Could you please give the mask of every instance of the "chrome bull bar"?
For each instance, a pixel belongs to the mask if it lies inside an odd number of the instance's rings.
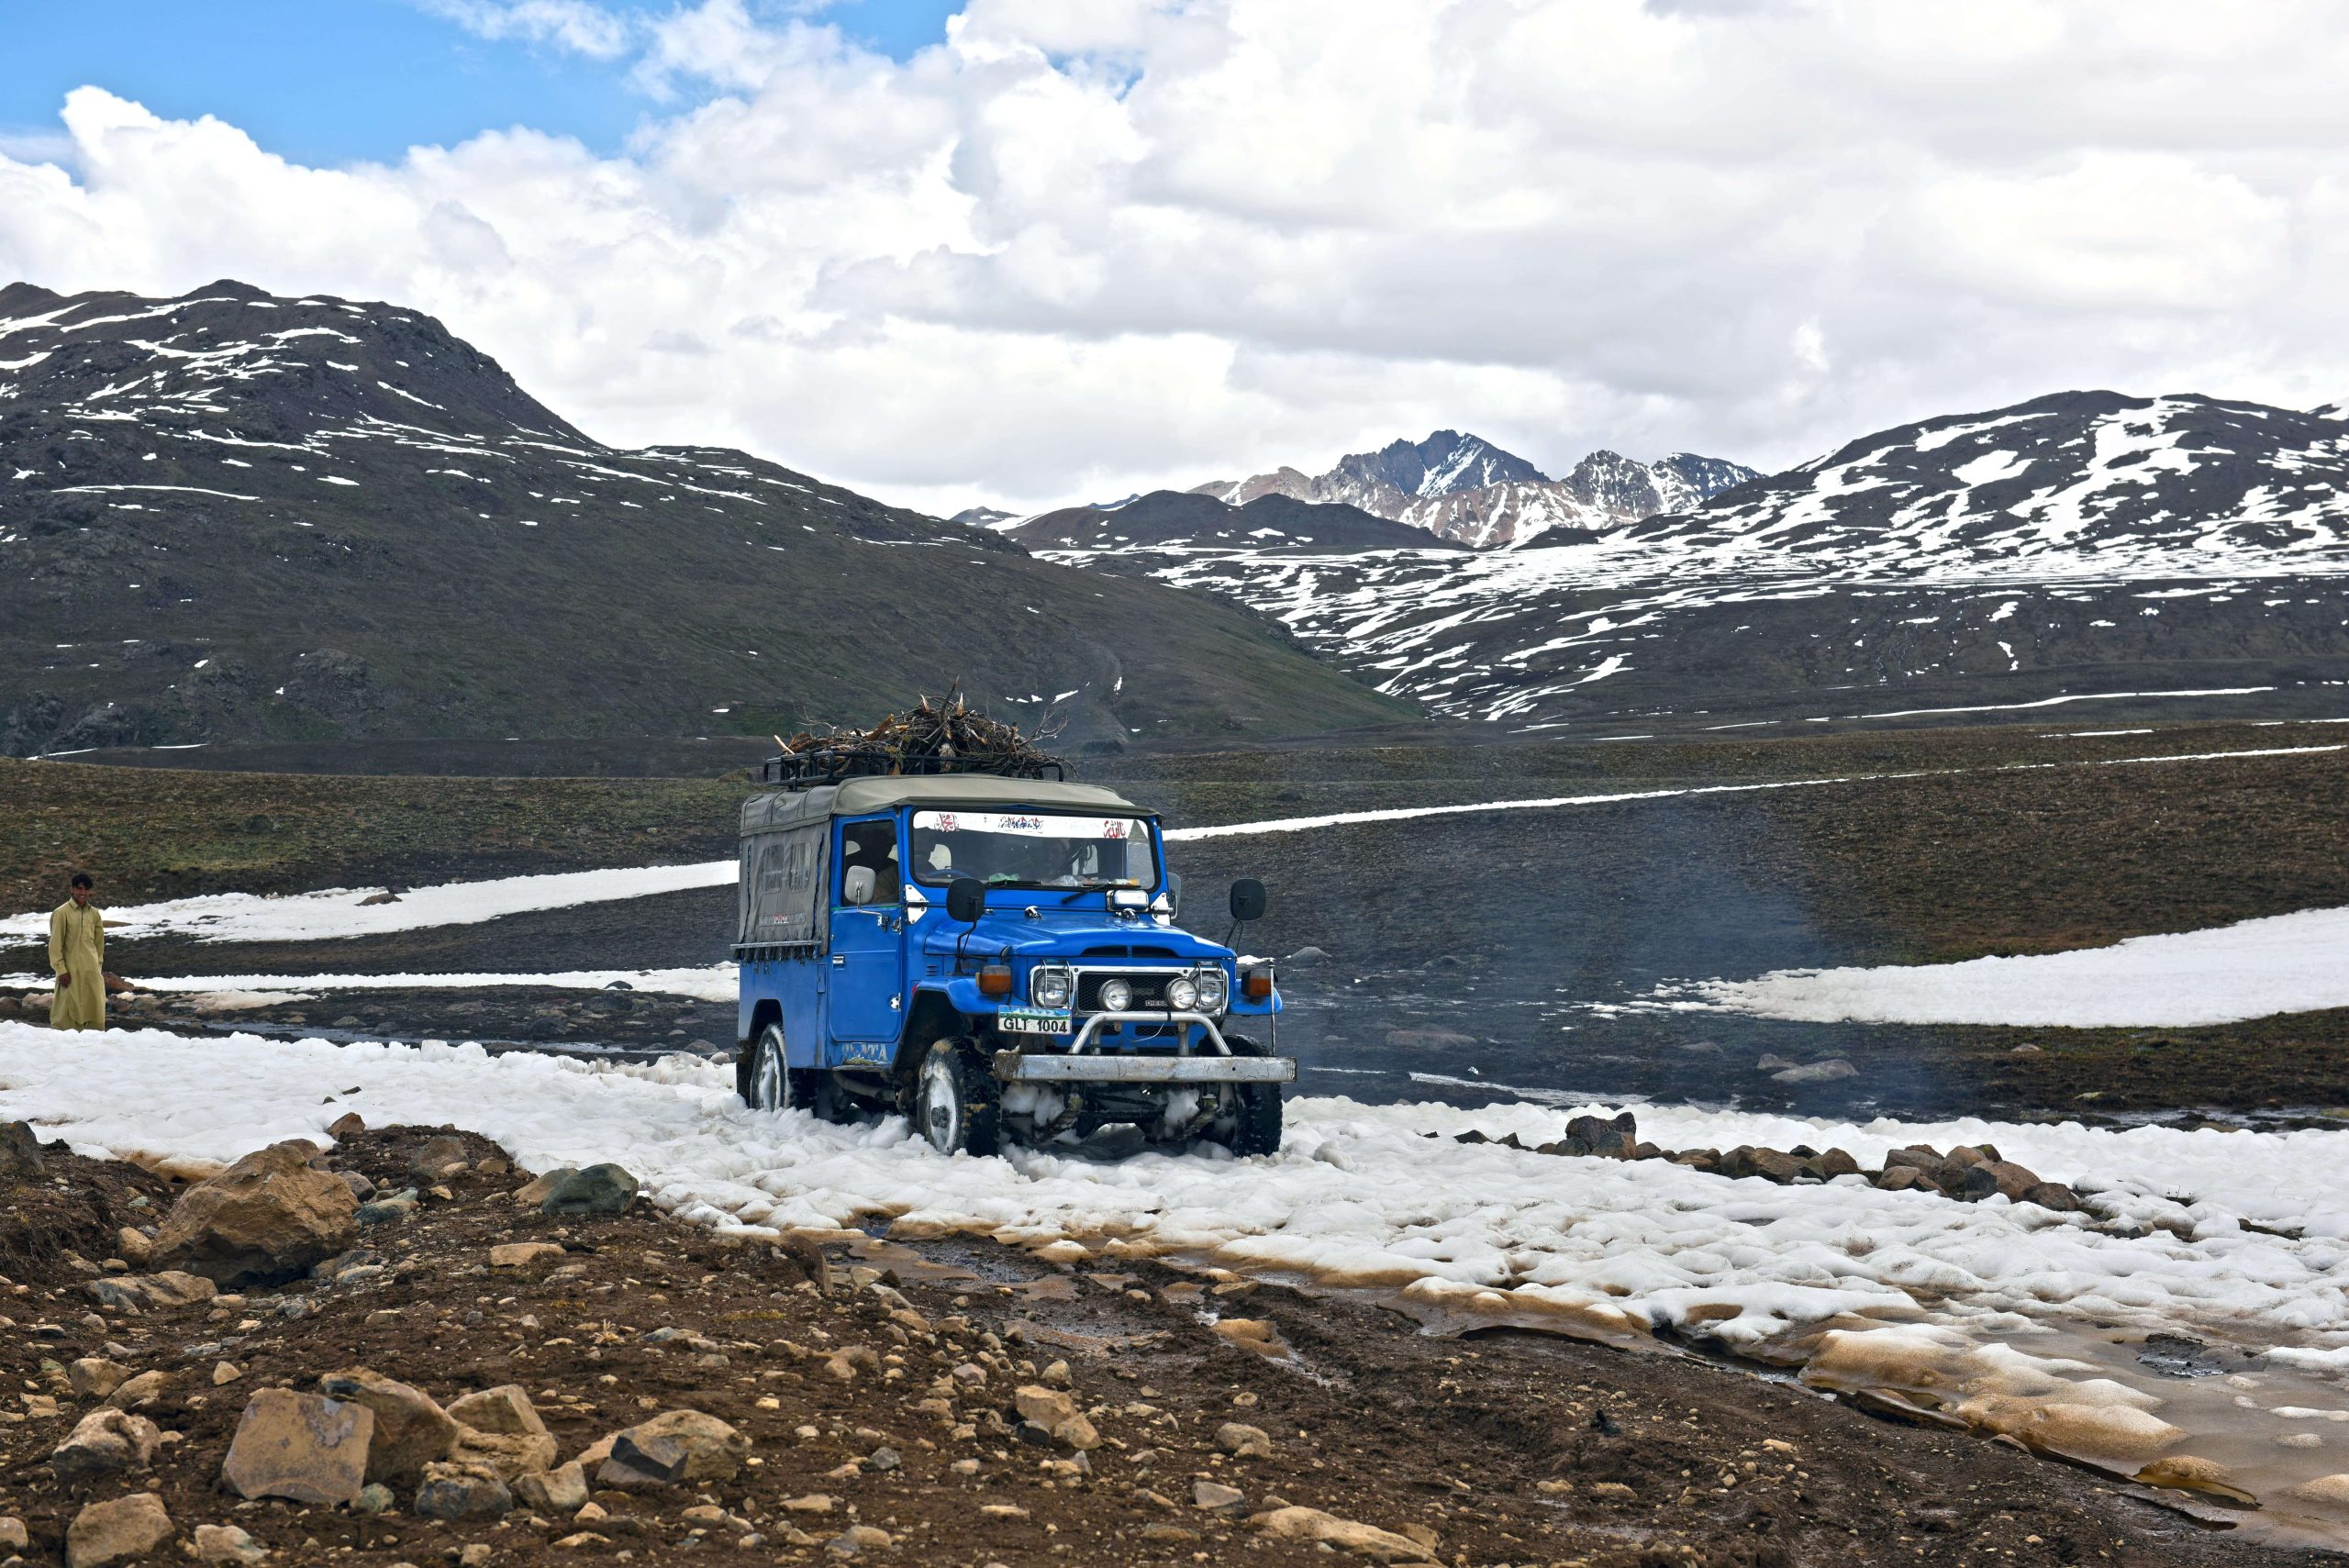
[[[1218,1083],[1289,1083],[1297,1080],[1295,1059],[1233,1055],[1213,1017],[1194,1011],[1127,1011],[1097,1012],[1086,1017],[1064,1052],[997,1051],[994,1056],[993,1074],[1001,1082],[1114,1082],[1163,1084]],[[1164,1026],[1199,1026],[1215,1055],[1149,1055],[1089,1051],[1103,1024],[1128,1023]]]

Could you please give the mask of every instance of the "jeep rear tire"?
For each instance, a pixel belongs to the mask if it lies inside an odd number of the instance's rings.
[[[913,1116],[916,1130],[942,1154],[964,1151],[975,1156],[996,1155],[1000,1146],[1000,1087],[974,1049],[967,1040],[947,1040],[933,1043],[924,1060],[915,1085]]]

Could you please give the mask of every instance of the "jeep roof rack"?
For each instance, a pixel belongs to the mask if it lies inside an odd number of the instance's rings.
[[[839,747],[778,754],[762,763],[756,782],[791,791],[838,784],[855,777],[974,775],[1065,782],[1065,768],[1059,759],[1032,756],[963,757],[908,755],[894,749],[875,747]]]

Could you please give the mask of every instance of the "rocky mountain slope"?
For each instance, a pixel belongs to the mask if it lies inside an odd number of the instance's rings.
[[[2216,692],[2229,715],[2338,708],[2349,662],[2349,422],[2337,408],[2305,413],[2191,395],[2151,397],[2064,393],[1989,413],[1943,417],[1876,433],[1784,474],[1745,482],[1693,508],[1572,532],[1553,529],[1524,549],[1474,554],[1232,550],[1070,555],[1221,592],[1270,614],[1375,679],[1442,712],[1540,726],[1596,719],[1726,724],[2107,700],[2116,692]]]
[[[1151,492],[1111,510],[1089,506],[1070,507],[1019,521],[1004,530],[1010,538],[1033,550],[1108,550],[1130,547],[1271,550],[1296,549],[1335,550],[1428,549],[1432,543],[1456,549],[1446,541],[1431,541],[1424,530],[1344,505],[1304,502],[1276,492],[1235,506],[1197,493]]]
[[[1238,506],[1275,494],[1306,501],[1349,506],[1476,548],[1518,545],[1542,535],[1558,539],[1586,539],[1612,528],[1661,513],[1685,509],[1756,476],[1754,471],[1722,460],[1678,452],[1650,466],[1604,450],[1588,454],[1564,477],[1553,480],[1530,462],[1472,435],[1441,429],[1418,444],[1398,440],[1375,452],[1347,455],[1324,474],[1308,475],[1289,466],[1238,482],[1223,481],[1198,486],[1195,493]]]
[[[1312,657],[1277,627],[1229,602],[1043,562],[1003,538],[907,513],[738,452],[697,447],[622,451],[594,441],[528,395],[493,361],[410,309],[328,298],[279,299],[227,281],[169,301],[104,293],[64,297],[22,283],[0,291],[0,566],[12,584],[0,631],[0,751],[217,740],[770,732],[814,720],[861,718],[960,675],[973,696],[1027,721],[1059,713],[1073,742],[1212,732],[1287,732],[1392,719],[1410,711]]]

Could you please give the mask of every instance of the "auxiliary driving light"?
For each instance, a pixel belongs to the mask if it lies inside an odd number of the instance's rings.
[[[1197,986],[1191,978],[1179,976],[1168,982],[1165,994],[1168,1008],[1177,1011],[1190,1011],[1197,999]]]
[[[1123,980],[1113,979],[1103,982],[1098,997],[1100,1008],[1106,1011],[1116,1012],[1127,1010],[1132,1002],[1132,991],[1130,985]]]

